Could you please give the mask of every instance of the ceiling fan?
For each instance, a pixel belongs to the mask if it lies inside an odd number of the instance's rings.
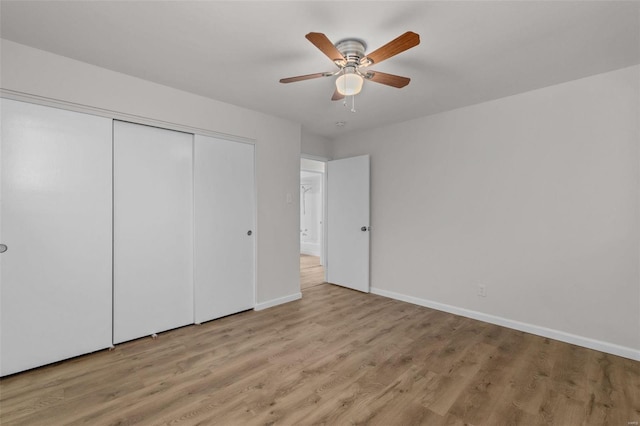
[[[329,58],[339,69],[334,72],[324,72],[280,79],[280,83],[289,83],[323,77],[330,77],[340,74],[336,81],[336,88],[331,99],[335,101],[342,99],[346,96],[352,96],[357,94],[361,91],[364,80],[367,80],[397,88],[401,88],[409,84],[410,78],[367,69],[372,65],[377,64],[398,54],[418,45],[420,41],[419,34],[409,31],[368,54],[365,54],[366,44],[360,39],[351,38],[342,40],[334,45],[323,33],[310,32],[305,37]]]

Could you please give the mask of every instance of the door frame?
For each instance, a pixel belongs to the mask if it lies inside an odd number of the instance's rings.
[[[330,158],[307,154],[301,153],[301,159],[306,159],[324,163],[325,167],[322,180],[323,189],[322,200],[322,211],[323,219],[321,249],[321,262],[324,272],[324,280],[327,281],[328,271],[328,267],[327,260],[328,256],[327,245],[327,232],[328,228],[326,219],[328,214],[327,203],[327,195],[328,191],[327,180],[327,162],[332,160]],[[298,174],[298,178],[300,179],[300,174]],[[302,168],[300,165],[300,169],[302,172]],[[298,230],[301,228],[298,225]]]

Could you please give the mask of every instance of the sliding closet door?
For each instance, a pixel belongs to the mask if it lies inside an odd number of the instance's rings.
[[[114,344],[193,323],[193,225],[192,167],[193,135],[151,127],[115,121],[114,130]]]
[[[0,255],[0,375],[6,375],[111,346],[111,271],[112,173],[111,120],[99,117],[9,100],[2,99],[0,242],[7,247]]]
[[[194,170],[195,204],[195,322],[199,323],[249,309],[254,307],[254,246],[255,242],[254,215],[254,145],[195,135],[195,166]]]

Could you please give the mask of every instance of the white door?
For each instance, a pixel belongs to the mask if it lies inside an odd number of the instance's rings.
[[[114,121],[114,344],[193,323],[193,218],[192,169],[193,135],[184,133],[124,122]]]
[[[331,161],[327,162],[327,208],[328,212],[327,225],[327,282],[369,293],[369,226],[370,192],[369,155],[355,157]]]
[[[195,135],[195,166],[194,170],[195,204],[195,322],[199,323],[249,309],[254,307],[254,247],[255,241],[254,212],[255,193],[254,188],[254,145]]]
[[[0,215],[0,242],[8,247],[0,256],[0,375],[6,375],[111,346],[112,298],[111,272],[112,172],[111,119],[3,99],[0,104],[2,116]]]

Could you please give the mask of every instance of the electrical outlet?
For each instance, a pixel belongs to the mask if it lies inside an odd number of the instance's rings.
[[[477,293],[479,295],[477,296],[486,297],[487,293],[486,292],[486,286],[482,284],[480,284],[478,285],[478,289]]]

